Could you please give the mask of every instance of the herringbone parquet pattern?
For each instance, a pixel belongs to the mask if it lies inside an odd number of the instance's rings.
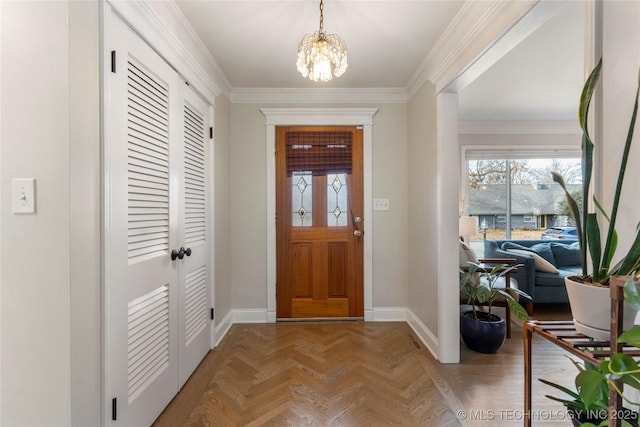
[[[234,325],[219,347],[210,353],[187,384],[156,422],[154,426],[360,426],[459,426],[453,410],[457,405],[436,370],[430,368],[435,361],[426,349],[422,348],[406,323],[325,322]]]

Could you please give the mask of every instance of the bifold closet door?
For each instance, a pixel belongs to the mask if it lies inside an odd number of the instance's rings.
[[[180,243],[185,252],[184,258],[179,261],[179,324],[178,328],[179,342],[179,387],[183,385],[211,347],[210,336],[210,312],[211,302],[209,289],[210,275],[208,195],[208,160],[210,149],[210,119],[209,106],[189,88],[185,85],[182,109],[181,169],[177,172],[180,177]]]
[[[104,178],[105,301],[106,321],[105,423],[124,426],[149,426],[171,400],[210,348],[209,242],[207,212],[207,158],[209,150],[209,108],[185,83],[175,71],[115,14],[105,16],[105,123]]]

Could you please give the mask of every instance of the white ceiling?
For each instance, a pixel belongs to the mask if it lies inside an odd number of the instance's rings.
[[[319,0],[174,0],[178,7],[211,54],[233,88],[399,88],[406,89],[419,68],[464,2],[456,0],[435,1],[431,0],[325,0],[324,15],[324,28],[327,33],[337,33],[347,44],[349,67],[344,75],[329,82],[311,82],[296,71],[297,45],[304,35],[317,30],[319,23]],[[584,1],[569,1],[562,10],[485,73],[460,92],[460,117],[464,120],[571,120],[575,118],[579,93],[583,76],[583,45]]]
[[[459,115],[464,120],[576,120],[580,93],[584,79],[584,2],[570,1],[553,17],[483,74],[459,93]]]
[[[327,34],[337,33],[347,44],[349,66],[345,74],[328,82],[313,82],[302,77],[296,69],[298,43],[305,34],[317,31],[319,24],[319,0],[204,1],[176,0],[178,6],[225,74],[234,88],[308,88],[312,87],[377,88],[404,87],[462,5],[464,1],[399,1],[326,0],[324,7],[324,29]]]

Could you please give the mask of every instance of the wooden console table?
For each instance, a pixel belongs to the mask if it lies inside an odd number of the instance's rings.
[[[583,360],[598,366],[602,360],[608,359],[615,353],[624,352],[633,356],[640,356],[640,349],[633,347],[624,347],[618,343],[617,338],[622,332],[623,309],[624,305],[623,286],[611,285],[611,332],[609,341],[602,341],[594,340],[576,331],[572,321],[540,321],[534,320],[523,323],[525,376],[524,407],[524,427],[531,427],[532,373],[532,338],[534,334],[540,335],[551,342]],[[616,417],[622,407],[621,398],[611,386],[609,392],[609,407],[610,427],[620,427],[621,420]],[[619,388],[623,384],[618,384]]]

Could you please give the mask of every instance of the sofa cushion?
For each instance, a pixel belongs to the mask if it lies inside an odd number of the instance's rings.
[[[552,273],[546,272],[536,271],[535,280],[535,285],[538,287],[542,286],[543,287],[565,287],[564,281],[564,277],[557,273]]]
[[[516,243],[507,241],[502,246],[503,250],[515,249],[528,251],[533,252],[545,259],[548,262],[553,265],[555,265],[554,255],[552,251],[549,243],[539,243],[528,246],[521,245]]]
[[[553,273],[557,274],[559,271],[553,264],[549,262],[537,253],[529,250],[523,249],[507,249],[507,252],[517,253],[523,255],[529,255],[534,258],[535,266],[536,271],[539,271],[549,273]]]
[[[572,266],[578,266],[581,264],[580,259],[580,252],[578,242],[570,244],[551,242],[550,247],[553,254],[555,260],[555,264],[557,267]]]
[[[469,268],[469,262],[477,263],[478,261],[474,250],[470,248],[467,244],[460,240],[459,247],[459,268]]]
[[[582,268],[579,264],[578,266],[566,266],[559,268],[559,274],[564,277],[568,276],[577,275],[581,275],[582,273]]]

